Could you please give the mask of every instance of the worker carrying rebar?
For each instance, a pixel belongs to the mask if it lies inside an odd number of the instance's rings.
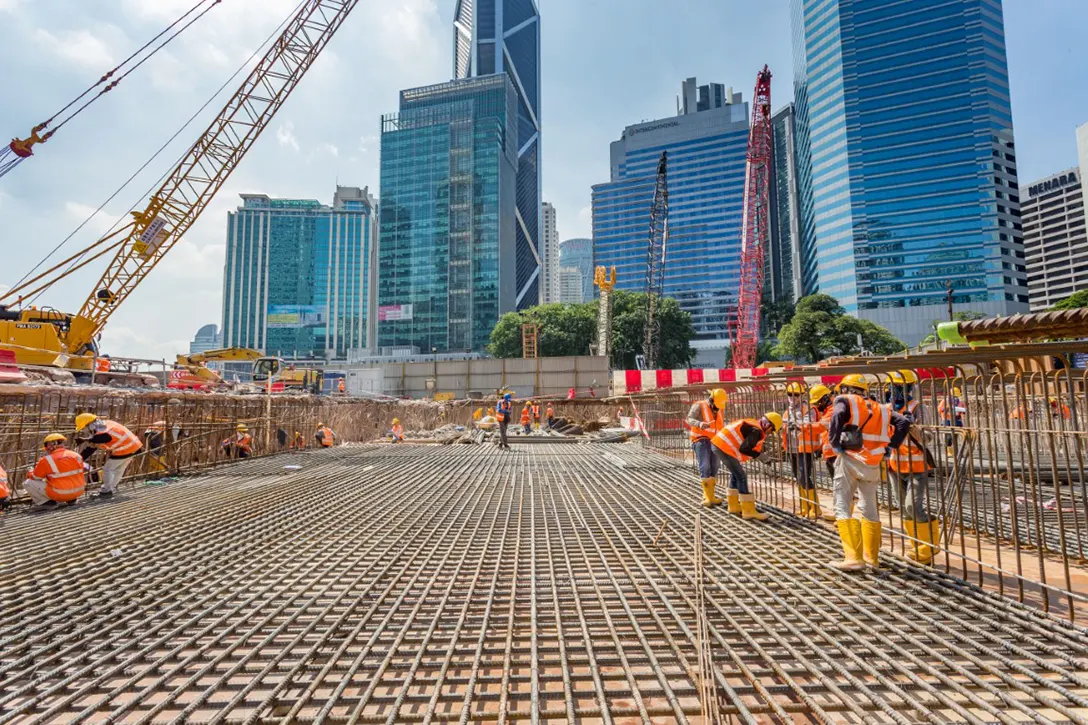
[[[500,449],[510,450],[507,436],[507,429],[513,414],[512,410],[512,395],[506,392],[497,403],[495,409],[495,417],[498,423],[500,439],[499,444]]]
[[[702,505],[709,508],[721,504],[722,500],[715,496],[715,488],[719,467],[711,440],[716,433],[723,427],[723,412],[728,400],[727,392],[720,388],[709,391],[707,399],[697,401],[690,407],[684,424],[690,431],[689,437],[697,464],[704,495]]]
[[[757,511],[754,494],[750,492],[746,472],[742,463],[760,457],[767,435],[781,430],[784,425],[780,413],[770,411],[759,419],[737,419],[723,426],[711,439],[715,453],[730,473],[730,482],[727,492],[728,512],[734,514],[739,514],[746,520],[764,521],[769,518],[768,514]],[[710,495],[711,505],[715,499]],[[709,493],[713,494],[713,485]]]
[[[335,433],[328,427],[324,423],[320,423],[315,434],[315,439],[319,446],[326,448],[333,447],[335,443],[336,437]]]
[[[819,502],[815,487],[815,454],[821,451],[821,432],[824,426],[820,421],[820,415],[810,403],[804,399],[805,387],[801,382],[794,381],[787,384],[786,390],[788,403],[783,415],[784,426],[782,433],[783,447],[789,457],[792,474],[797,482],[800,502],[800,515],[806,518],[819,518],[821,514]]]
[[[860,571],[868,565],[878,568],[881,540],[881,526],[877,502],[877,488],[881,479],[881,462],[904,441],[909,431],[910,421],[884,404],[872,400],[866,396],[870,386],[861,374],[848,374],[839,384],[840,395],[835,399],[828,427],[830,445],[837,456],[833,480],[833,497],[836,520],[844,552],[844,559],[831,565],[844,571]],[[852,506],[855,495],[859,495],[862,520],[853,519]]]
[[[133,458],[143,447],[138,437],[122,424],[106,419],[102,419],[92,413],[83,413],[76,416],[76,425],[77,435],[81,435],[86,447],[80,452],[86,459],[90,454],[89,448],[96,448],[106,451],[107,459],[102,468],[102,476],[103,482],[98,494],[99,498],[108,498],[113,496],[126,470]]]
[[[221,448],[227,452],[228,457],[233,457],[241,459],[248,458],[252,455],[252,437],[245,424],[239,423],[236,427],[236,431],[234,435],[225,439],[221,443]]]
[[[399,418],[394,418],[392,422],[391,433],[391,443],[395,444],[404,442],[404,432],[403,427],[400,422]]]
[[[12,502],[8,474],[4,468],[0,465],[0,511],[5,511],[10,507]]]
[[[920,563],[929,564],[936,551],[935,545],[940,539],[940,521],[929,516],[927,502],[930,476],[933,469],[932,456],[917,435],[912,429],[903,443],[896,448],[888,462],[888,473],[896,487],[905,534],[923,543],[911,542],[912,546],[906,555]],[[921,425],[923,410],[921,404],[914,397],[914,390],[919,378],[912,370],[905,369],[889,373],[889,406],[896,412],[908,419],[912,425]]]
[[[44,454],[38,461],[23,483],[34,505],[42,507],[55,507],[62,503],[72,504],[82,496],[86,489],[85,463],[83,457],[65,447],[66,437],[58,433],[53,433],[45,436],[43,443]]]

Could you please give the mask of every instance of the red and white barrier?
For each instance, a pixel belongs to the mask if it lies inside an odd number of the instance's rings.
[[[612,383],[612,395],[623,395],[676,387],[703,386],[711,388],[720,383],[735,383],[753,380],[771,373],[771,368],[754,368],[752,369],[686,369],[664,370],[619,370],[613,372]],[[791,375],[789,371],[785,371],[790,380],[797,380],[809,386],[820,384],[832,386],[841,381],[842,375]],[[919,379],[949,377],[954,377],[954,371],[936,369],[916,369]]]

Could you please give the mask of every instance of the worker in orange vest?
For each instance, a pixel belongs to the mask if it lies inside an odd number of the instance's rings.
[[[139,438],[123,425],[112,420],[102,419],[92,413],[83,413],[76,416],[76,431],[86,439],[87,446],[106,450],[108,458],[102,469],[103,482],[98,495],[99,498],[108,498],[113,496],[129,464],[142,447]],[[89,452],[85,448],[83,457]]]
[[[86,482],[84,460],[79,454],[65,447],[66,438],[62,434],[54,433],[46,436],[43,442],[44,455],[39,460],[23,484],[35,505],[43,507],[55,507],[60,503],[72,504],[85,492]]]
[[[522,409],[520,419],[523,434],[527,434],[530,430],[531,418],[531,401],[526,403]]]
[[[540,407],[539,402],[535,401],[531,402],[533,421],[533,426],[536,430],[540,429],[541,416],[540,411]]]
[[[338,382],[338,391],[340,394],[344,394],[346,389],[344,379],[340,378]]]
[[[717,457],[714,453],[711,439],[723,426],[723,411],[728,399],[727,392],[720,388],[709,391],[707,399],[695,402],[689,409],[684,425],[689,431],[689,438],[695,457],[704,494],[702,505],[708,508],[722,504],[722,500],[714,495],[719,467]]]
[[[391,443],[404,443],[404,433],[403,428],[398,418],[394,418],[392,422],[391,435]]]
[[[545,417],[546,423],[546,428],[550,430],[552,426],[555,416],[554,408],[550,403],[546,409]]]
[[[322,447],[328,448],[334,446],[336,437],[334,432],[323,423],[320,423],[315,436],[317,443]]]
[[[793,475],[798,485],[800,504],[800,516],[807,518],[820,518],[821,514],[819,502],[815,487],[815,454],[821,450],[820,434],[823,427],[818,413],[809,403],[804,400],[805,384],[795,381],[787,384],[786,388],[788,404],[783,416],[782,444],[789,457]]]
[[[11,494],[6,470],[0,465],[0,511],[5,511],[11,506]]]
[[[509,450],[507,431],[508,426],[513,416],[512,407],[512,395],[509,393],[505,393],[495,406],[495,417],[498,423],[500,436],[499,443],[500,449]]]
[[[905,440],[893,452],[888,461],[889,478],[896,484],[905,533],[912,538],[924,543],[908,542],[913,545],[906,555],[924,564],[929,564],[936,552],[935,545],[940,539],[940,522],[928,515],[927,499],[931,468],[927,459],[927,452],[920,441],[909,433]],[[922,405],[913,396],[913,387],[918,381],[917,375],[911,370],[902,370],[889,373],[891,399],[889,404],[893,410],[904,416],[913,424],[922,424]]]
[[[305,437],[299,431],[295,431],[292,443],[291,448],[295,450],[304,450],[306,447]]]
[[[835,464],[837,457],[830,444],[828,433],[828,428],[833,410],[833,392],[828,386],[821,384],[816,384],[809,391],[809,402],[819,419],[819,436],[820,452],[828,473],[829,479],[833,481]],[[810,502],[810,511],[814,505],[816,517],[834,521],[834,515],[824,516],[820,506],[818,495],[812,490],[813,498]]]
[[[252,454],[252,436],[249,434],[247,425],[239,423],[236,427],[236,432],[234,436],[229,437],[221,442],[221,447],[227,451],[228,457],[235,457],[240,459],[249,458]]]
[[[840,395],[835,399],[828,427],[829,442],[837,457],[833,482],[833,497],[836,519],[844,554],[844,559],[831,565],[844,571],[859,571],[869,566],[878,567],[881,541],[881,526],[877,504],[877,488],[881,480],[881,462],[901,444],[909,432],[910,421],[884,404],[872,400],[865,395],[870,387],[861,374],[849,374],[839,384]],[[863,518],[860,522],[852,517],[852,506],[855,495],[860,497],[859,508]]]
[[[770,518],[768,514],[757,511],[754,494],[749,491],[746,473],[742,463],[757,458],[762,454],[764,443],[768,434],[780,431],[784,425],[780,413],[771,411],[766,413],[759,419],[737,419],[723,426],[711,439],[715,453],[730,472],[730,484],[727,490],[728,512],[735,514],[739,514],[746,520],[764,521]]]

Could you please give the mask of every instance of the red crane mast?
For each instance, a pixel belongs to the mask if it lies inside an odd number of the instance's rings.
[[[738,368],[750,368],[755,366],[760,326],[760,309],[763,290],[765,254],[769,239],[770,217],[770,181],[772,157],[772,133],[770,95],[772,74],[766,65],[757,75],[753,101],[747,158],[744,200],[741,235],[741,260],[739,292],[732,353],[733,367]]]

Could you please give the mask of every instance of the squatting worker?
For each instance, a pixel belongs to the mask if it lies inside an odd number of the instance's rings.
[[[328,427],[324,423],[320,423],[315,435],[315,439],[319,446],[327,448],[334,446],[336,437],[334,432]]]
[[[866,396],[869,386],[861,374],[849,374],[839,384],[840,395],[835,399],[828,429],[830,445],[837,456],[833,481],[833,497],[837,524],[844,552],[844,560],[831,565],[845,571],[863,570],[867,565],[878,567],[881,539],[881,527],[877,502],[877,488],[880,482],[882,461],[903,442],[909,432],[910,420]],[[852,518],[851,506],[856,493],[860,498],[859,506],[863,521]]]
[[[721,388],[710,391],[706,400],[696,401],[689,410],[685,423],[690,432],[690,440],[695,456],[704,495],[702,505],[708,507],[722,504],[722,499],[715,497],[715,486],[719,468],[717,456],[713,453],[712,437],[723,427],[723,411],[728,399],[727,393]]]
[[[509,445],[507,435],[507,429],[513,414],[512,403],[512,395],[507,393],[497,402],[495,410],[495,416],[499,427],[500,441],[499,445],[500,449],[509,449]]]
[[[907,555],[923,564],[930,563],[936,550],[935,545],[940,539],[940,521],[929,516],[927,502],[929,481],[932,470],[932,455],[918,438],[916,432],[912,430],[902,444],[896,449],[888,463],[889,476],[896,485],[904,529],[907,534],[923,543],[913,545]],[[890,372],[889,404],[892,410],[904,416],[914,425],[922,424],[923,408],[913,394],[919,378],[912,370],[903,370]]]
[[[76,417],[76,433],[82,433],[90,446],[106,450],[108,458],[102,469],[103,481],[98,496],[102,498],[112,497],[126,470],[133,458],[142,448],[142,444],[136,435],[123,425],[114,421],[100,418],[94,414],[84,413]]]
[[[399,418],[394,418],[392,422],[391,435],[391,442],[395,444],[404,442],[404,432],[403,427],[400,422]]]
[[[64,447],[66,439],[62,434],[55,433],[45,436],[43,443],[44,453],[23,483],[35,506],[55,507],[60,503],[72,503],[85,493],[86,482],[84,459],[77,453]]]
[[[235,435],[227,438],[221,442],[221,446],[227,453],[228,457],[235,457],[241,459],[250,457],[252,453],[252,437],[246,425],[241,423],[236,426],[236,431]]]
[[[11,495],[7,472],[1,465],[0,468],[0,511],[5,511],[11,506]]]
[[[815,461],[815,454],[821,450],[821,432],[822,426],[819,413],[804,399],[805,387],[802,383],[794,381],[788,384],[786,389],[788,402],[787,408],[783,415],[784,425],[782,436],[783,449],[789,454],[792,474],[797,482],[800,502],[800,516],[808,518],[820,518],[822,513],[816,492],[814,471]]]
[[[735,514],[740,513],[745,520],[765,521],[770,515],[756,511],[755,496],[749,491],[746,473],[742,463],[761,456],[766,435],[781,430],[783,424],[781,415],[774,411],[766,413],[761,419],[739,419],[723,426],[712,438],[715,453],[731,474],[730,484],[727,490],[729,512]]]

